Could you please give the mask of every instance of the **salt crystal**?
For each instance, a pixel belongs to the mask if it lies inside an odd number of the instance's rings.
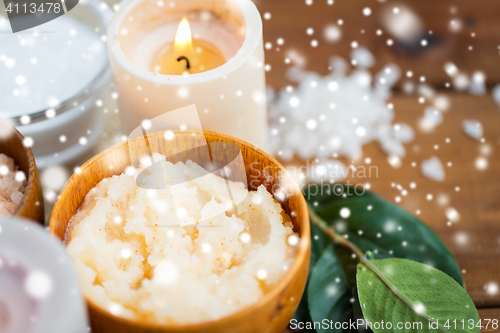
[[[371,83],[372,79],[371,73],[369,71],[360,69],[361,70],[356,70],[352,72],[351,77],[359,86],[364,87],[369,87]]]
[[[11,199],[15,204],[19,205],[21,203],[23,196],[24,195],[20,192],[16,190],[11,195]]]
[[[393,138],[386,138],[380,141],[382,149],[385,152],[389,155],[393,155],[402,158],[406,155],[406,151],[404,147],[401,143],[401,142]]]
[[[0,165],[4,165],[7,166],[10,171],[14,171],[15,164],[13,159],[10,158],[6,155],[2,153],[0,153]]]
[[[337,160],[329,159],[325,159],[314,165],[309,167],[307,175],[308,179],[313,182],[332,181],[336,182],[341,180],[345,178],[347,174],[347,167],[341,162]]]
[[[16,171],[17,167],[14,160],[5,155],[0,153],[0,168],[2,168],[0,175],[0,216],[13,214],[22,200],[26,182],[25,175],[20,171]],[[21,172],[24,176],[21,181],[19,175]]]
[[[422,130],[426,131],[431,130],[435,127],[439,125],[443,122],[443,117],[442,112],[437,109],[433,107],[427,107],[424,111],[424,115],[420,122],[420,126]]]
[[[9,202],[5,202],[4,207],[12,213],[16,210],[18,205],[12,202],[8,201]]]
[[[10,198],[13,192],[17,190],[16,189],[15,186],[11,186],[4,191],[4,197],[6,198]]]
[[[448,97],[443,95],[436,95],[433,101],[433,105],[438,109],[444,112],[448,110],[450,106],[450,101]]]
[[[4,183],[4,184],[7,188],[11,188],[14,184],[14,180],[12,178],[8,177],[4,177],[2,178]]]
[[[354,49],[351,53],[351,59],[354,60],[359,67],[368,68],[372,67],[375,63],[375,59],[373,55],[369,50],[364,47],[359,47]]]
[[[379,84],[382,84],[391,87],[398,81],[401,75],[401,72],[398,66],[394,64],[389,64],[385,66],[384,66],[381,71],[377,74],[376,79],[375,85]],[[381,83],[380,81],[381,77],[385,79],[385,83]]]
[[[400,70],[398,66],[394,64],[389,64],[384,67],[375,77],[375,92],[378,98],[383,99],[387,99],[391,96],[390,90],[400,78],[401,74]]]
[[[422,19],[413,9],[402,4],[398,4],[395,8],[392,4],[384,7],[381,12],[382,16],[381,22],[386,31],[387,31],[393,36],[403,45],[414,45],[425,33],[425,27]]]
[[[402,143],[408,143],[414,140],[415,134],[413,128],[408,125],[404,123],[396,123],[395,125],[394,123],[392,134],[393,132],[394,137]]]
[[[388,161],[391,166],[395,168],[400,168],[402,164],[401,160],[398,156],[392,155],[391,154],[388,158]]]
[[[342,34],[342,32],[339,26],[335,24],[330,24],[326,26],[325,27],[323,33],[325,40],[330,43],[333,43],[337,41],[341,38]],[[333,0],[331,0],[331,3],[333,3]]]
[[[460,73],[454,77],[453,81],[453,85],[456,90],[461,91],[462,91],[468,88],[469,84],[469,77],[464,73]]]
[[[470,137],[477,140],[481,140],[483,136],[483,127],[480,121],[476,120],[465,120],[462,122],[462,126],[465,133]]]
[[[444,181],[445,177],[445,172],[442,164],[439,158],[435,156],[434,156],[427,160],[422,162],[421,165],[421,171],[422,175],[429,179],[440,182]]]
[[[418,93],[423,97],[428,99],[432,99],[435,95],[435,91],[430,85],[424,84],[420,84],[418,87]]]
[[[455,64],[451,63],[452,62],[447,62],[444,66],[444,68],[447,74],[452,77],[456,76],[458,73],[458,69]]]
[[[332,69],[332,73],[343,76],[345,75],[347,71],[349,66],[347,62],[343,58],[336,56],[330,57],[329,64]]]

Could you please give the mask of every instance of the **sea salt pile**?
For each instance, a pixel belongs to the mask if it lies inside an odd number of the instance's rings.
[[[484,95],[486,92],[486,77],[484,72],[480,71],[476,71],[470,75],[463,71],[460,71],[456,65],[451,62],[447,62],[444,66],[444,70],[450,77],[452,81],[452,87],[458,91],[468,91],[472,95]]]
[[[291,160],[295,155],[304,159],[344,156],[356,158],[361,156],[363,145],[376,140],[385,152],[391,156],[404,157],[406,152],[403,144],[412,140],[414,136],[413,128],[405,124],[391,124],[394,117],[393,107],[386,102],[391,94],[391,89],[400,77],[400,70],[395,64],[387,64],[373,79],[368,69],[374,63],[372,53],[358,46],[351,55],[351,62],[357,66],[348,75],[349,66],[343,58],[333,57],[330,61],[331,73],[325,77],[313,72],[308,72],[298,68],[292,68],[288,74],[290,80],[298,83],[296,87],[288,86],[274,96],[270,92],[271,146],[272,151],[285,161]]]
[[[12,215],[16,210],[23,198],[26,184],[26,175],[21,171],[19,171],[13,159],[4,154],[0,153],[0,215]]]

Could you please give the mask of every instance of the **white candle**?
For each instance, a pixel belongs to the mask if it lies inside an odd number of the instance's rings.
[[[19,332],[28,333],[83,333],[88,332],[88,326],[85,302],[78,288],[76,274],[71,260],[67,255],[62,244],[52,236],[43,228],[35,223],[15,218],[0,218],[0,333],[15,333]]]
[[[119,103],[125,130],[130,132],[142,123],[143,119],[151,119],[170,111],[194,104],[198,111],[203,129],[216,131],[235,136],[263,148],[267,148],[267,109],[265,91],[264,56],[262,30],[262,21],[255,5],[249,0],[232,0],[216,1],[194,0],[173,1],[143,0],[127,0],[120,4],[120,10],[115,15],[108,29],[108,44],[114,76],[119,95]],[[155,54],[166,45],[173,43],[178,25],[184,16],[189,19],[194,41],[198,40],[210,42],[220,50],[226,59],[225,63],[219,67],[201,73],[182,75],[163,75],[153,71],[152,62]]]

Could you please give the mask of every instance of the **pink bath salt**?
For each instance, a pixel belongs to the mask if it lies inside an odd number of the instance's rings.
[[[10,179],[14,181],[15,177],[15,176],[14,172],[13,172],[9,170],[8,169],[8,173],[4,175],[3,176],[4,179]]]
[[[10,199],[10,201],[11,199],[12,201],[11,196],[14,192],[18,191],[18,188],[14,186],[12,186],[6,191],[6,195],[5,197]]]
[[[18,205],[13,202],[9,201],[4,204],[4,207],[12,213],[17,209]]]
[[[5,165],[8,167],[10,171],[14,171],[15,167],[15,164],[14,159],[10,158],[6,155],[2,153],[0,153],[0,165]]]
[[[16,211],[23,198],[27,182],[25,177],[21,182],[19,177],[15,174],[23,171],[18,171],[18,167],[15,163],[14,159],[8,157],[7,155],[0,153],[0,215],[11,215]]]
[[[14,180],[14,185],[17,189],[22,188],[20,187],[24,185],[24,182],[23,181],[19,181],[15,179]]]
[[[11,200],[17,205],[19,205],[21,202],[24,195],[20,192],[16,190],[11,194]]]
[[[10,188],[14,185],[14,181],[13,178],[7,177],[3,177],[2,179],[4,184],[4,188],[10,189],[8,188]]]

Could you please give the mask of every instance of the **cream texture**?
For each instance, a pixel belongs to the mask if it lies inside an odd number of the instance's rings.
[[[133,175],[129,172],[103,180],[89,192],[78,213],[72,218],[68,232],[68,253],[74,260],[85,296],[94,303],[116,315],[160,324],[175,323],[180,324],[204,322],[224,317],[255,303],[271,288],[281,280],[293,263],[298,245],[298,236],[293,232],[290,218],[279,204],[262,185],[255,191],[248,191],[242,183],[230,182],[232,197],[241,199],[235,207],[228,206],[228,194],[225,179],[212,174],[202,176],[205,172],[198,164],[188,161],[175,164],[165,162],[160,173],[163,181],[177,183],[181,180],[185,182],[165,190],[153,190],[137,186]]]

